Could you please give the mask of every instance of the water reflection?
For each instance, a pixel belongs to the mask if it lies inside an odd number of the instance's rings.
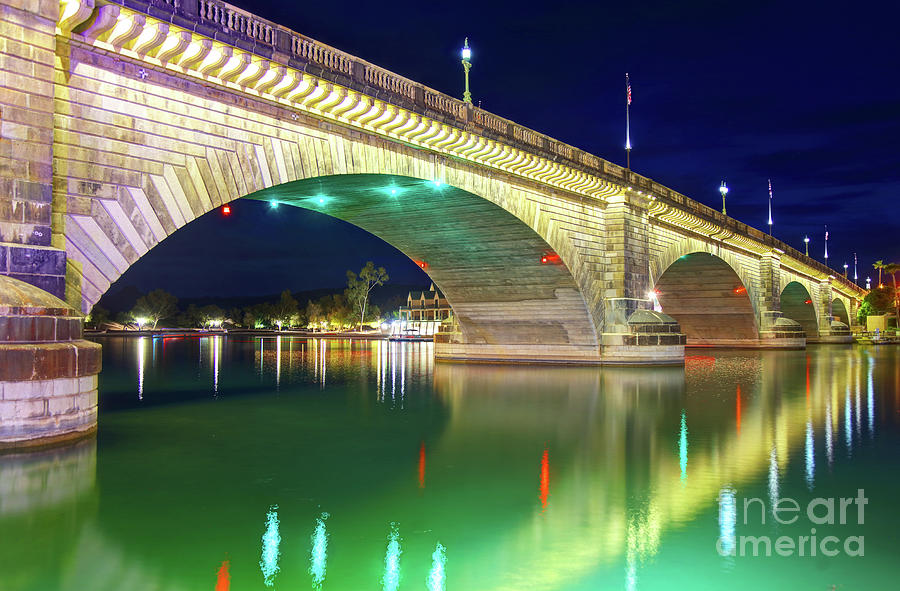
[[[264,578],[265,585],[270,586],[274,586],[274,579],[280,569],[279,564],[281,538],[279,530],[278,505],[273,505],[266,514],[266,530],[262,537],[262,547],[261,556],[259,564]]]
[[[686,412],[682,409],[679,437],[679,462],[682,485],[687,481],[688,443],[687,437],[688,433],[686,423]]]
[[[384,562],[384,573],[382,579],[382,586],[385,591],[395,591],[399,588],[400,580],[400,555],[402,554],[401,543],[398,528],[396,523],[391,523],[391,527]]]
[[[161,356],[139,353],[140,341],[108,340],[101,403],[101,510],[79,511],[70,535],[56,538],[57,513],[41,520],[43,493],[73,484],[45,474],[33,494],[17,494],[0,455],[0,553],[21,556],[38,548],[29,540],[58,539],[50,565],[35,560],[0,564],[28,584],[8,585],[11,589],[112,588],[110,581],[138,574],[159,588],[447,588],[447,549],[452,552],[449,589],[665,589],[691,564],[708,588],[769,588],[771,564],[727,556],[746,529],[740,518],[741,499],[760,496],[772,506],[781,497],[810,497],[813,489],[850,493],[890,476],[861,467],[854,472],[853,491],[843,491],[843,478],[870,454],[867,446],[885,445],[882,425],[897,425],[894,399],[880,395],[900,378],[894,359],[824,347],[800,353],[723,352],[689,360],[686,368],[526,368],[432,363],[430,345],[287,338],[161,340]],[[827,588],[828,569],[812,569],[786,560],[778,566],[796,587]],[[873,589],[894,566],[870,557],[857,582]],[[261,540],[260,517],[265,505],[277,502],[267,514]],[[869,547],[893,547],[887,534]],[[145,400],[135,413],[135,384]],[[11,519],[10,506],[29,521]],[[93,469],[86,493],[96,486]]]
[[[62,563],[74,560],[85,531],[95,516],[97,509],[97,445],[95,440],[87,440],[68,447],[49,450],[0,454],[0,589],[8,591],[53,589],[58,583],[52,572],[48,573],[50,561]]]
[[[446,556],[446,550],[442,544],[438,542],[432,555],[432,567],[426,579],[426,586],[429,591],[444,591],[446,586],[446,576],[445,572]]]
[[[229,591],[230,587],[230,576],[229,572],[230,564],[228,560],[224,560],[217,572],[217,579],[215,589],[215,591]]]
[[[312,577],[313,588],[317,590],[321,588],[325,578],[327,565],[327,553],[328,535],[326,529],[325,522],[330,515],[327,513],[322,513],[316,521],[316,527],[311,540],[312,549],[310,556],[310,565],[309,572]]]

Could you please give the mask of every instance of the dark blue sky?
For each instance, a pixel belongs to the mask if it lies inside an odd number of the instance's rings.
[[[775,235],[802,250],[804,233],[811,236],[810,254],[822,259],[824,225],[828,223],[830,263],[837,268],[858,252],[862,280],[876,258],[900,262],[900,138],[900,46],[895,5],[886,3],[773,2],[557,2],[535,5],[501,2],[468,3],[407,1],[318,3],[234,0],[234,4],[446,93],[462,95],[462,77],[458,54],[464,36],[473,48],[472,93],[484,108],[610,160],[623,164],[624,122],[623,101],[624,73],[630,71],[633,91],[632,120],[632,169],[712,206],[722,206],[717,188],[724,177],[729,185],[728,214],[757,227],[766,227],[767,179],[771,177],[775,194]],[[361,267],[369,258],[387,267],[397,283],[427,282],[414,265],[383,242],[341,222],[312,213],[282,207],[275,216],[256,203],[239,201],[227,220],[213,212],[183,228],[133,266],[119,282],[147,289],[161,286],[183,295],[262,293],[343,285],[345,269]]]

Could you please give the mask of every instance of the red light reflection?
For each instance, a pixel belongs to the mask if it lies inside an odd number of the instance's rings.
[[[548,502],[549,492],[549,462],[548,451],[545,447],[541,460],[540,483],[540,493],[539,495],[542,508],[542,512],[546,510]]]
[[[228,560],[224,560],[217,573],[217,581],[214,591],[229,591],[230,587],[229,562]]]
[[[426,463],[426,454],[425,443],[426,442],[422,441],[419,452],[418,471],[418,484],[419,488],[424,489],[425,487]]]

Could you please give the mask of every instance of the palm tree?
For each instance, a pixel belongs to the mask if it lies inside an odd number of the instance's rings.
[[[897,283],[897,279],[896,275],[900,270],[900,264],[894,263],[890,263],[882,266],[885,272],[891,275],[894,289],[894,300],[895,310],[899,323],[900,321],[900,298],[898,298]]]
[[[873,264],[873,268],[879,271],[879,280],[878,284],[880,288],[883,285],[882,280],[882,270],[886,267],[882,260],[878,260]]]

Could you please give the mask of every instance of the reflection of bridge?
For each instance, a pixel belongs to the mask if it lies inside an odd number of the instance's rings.
[[[5,272],[35,283],[86,312],[128,267],[177,229],[223,203],[246,196],[308,208],[344,219],[381,237],[423,265],[455,309],[459,332],[436,345],[436,357],[583,362],[616,361],[680,361],[684,340],[677,327],[658,315],[631,315],[655,288],[660,306],[699,344],[802,346],[802,337],[828,338],[847,329],[831,320],[852,321],[861,290],[828,269],[779,241],[635,173],[216,0],[129,0],[63,0],[5,7],[5,61],[15,65],[3,80],[3,144],[0,172],[6,179],[0,203],[0,241],[11,254]]]
[[[424,577],[428,563],[409,559],[430,555],[436,536],[447,546],[454,589],[563,589],[601,571],[612,578],[611,587],[629,573],[641,584],[642,567],[670,537],[705,513],[713,513],[722,488],[752,489],[770,473],[770,493],[775,495],[788,464],[804,467],[809,483],[835,453],[875,428],[870,361],[844,350],[820,348],[812,354],[808,383],[792,358],[767,353],[757,357],[717,357],[707,370],[692,359],[686,381],[680,369],[642,371],[633,369],[560,371],[541,368],[493,368],[440,364],[435,367],[434,382],[437,395],[450,411],[449,421],[428,447],[428,491],[418,508],[409,508],[419,489],[407,472],[390,480],[386,488],[373,487],[334,504],[335,520],[365,530],[383,528],[389,520],[399,519],[405,527],[424,513],[433,532],[420,538],[404,530],[405,577]],[[0,456],[0,483],[29,483],[0,488],[1,557],[63,513],[79,515],[60,542],[62,581],[74,582],[69,588],[111,589],[135,576],[149,588],[191,588],[180,580],[190,568],[169,569],[160,555],[144,556],[148,543],[118,537],[122,531],[172,531],[184,520],[182,511],[157,512],[152,484],[159,474],[156,460],[105,482],[114,491],[115,480],[132,476],[133,495],[101,495],[97,510],[96,451],[91,445],[24,461]],[[258,582],[259,536],[255,527],[245,527],[247,513],[236,509],[226,529],[211,526],[222,515],[201,513],[190,530],[170,541],[182,556],[209,558],[207,546],[210,531],[222,531],[221,548],[250,548],[248,555],[232,553],[245,573],[235,588]],[[384,550],[383,538],[359,543],[328,559],[330,588],[364,588],[374,581],[360,563]],[[372,354],[363,358],[371,381],[389,386],[397,352],[382,351],[384,343],[371,343]],[[478,520],[489,514],[491,502],[522,502],[532,506],[506,527],[486,527]],[[719,412],[710,408],[707,398],[694,395],[711,379],[732,391],[735,383],[743,385],[743,395]],[[300,588],[306,574],[304,564],[286,561],[277,586]],[[306,555],[308,530],[284,523],[281,535]],[[549,442],[549,498],[539,481],[542,441]],[[25,563],[8,565],[4,575],[48,568],[33,553]],[[208,490],[185,490],[182,510],[189,510]],[[397,397],[413,372],[397,369]],[[299,359],[310,368],[320,362],[307,348]],[[715,557],[715,524],[709,521],[708,550]],[[689,432],[679,440],[678,419],[684,409]],[[500,448],[510,453],[494,458],[504,471],[491,471],[490,457]],[[200,561],[196,567],[212,576],[216,564]],[[289,347],[282,346],[283,372],[290,358]],[[356,530],[332,530],[335,540]],[[91,510],[71,511],[75,500]],[[274,381],[276,370],[267,359],[267,372]],[[334,463],[349,466],[350,461],[336,456]],[[30,588],[28,578],[17,588]],[[298,515],[287,504],[286,514]]]

